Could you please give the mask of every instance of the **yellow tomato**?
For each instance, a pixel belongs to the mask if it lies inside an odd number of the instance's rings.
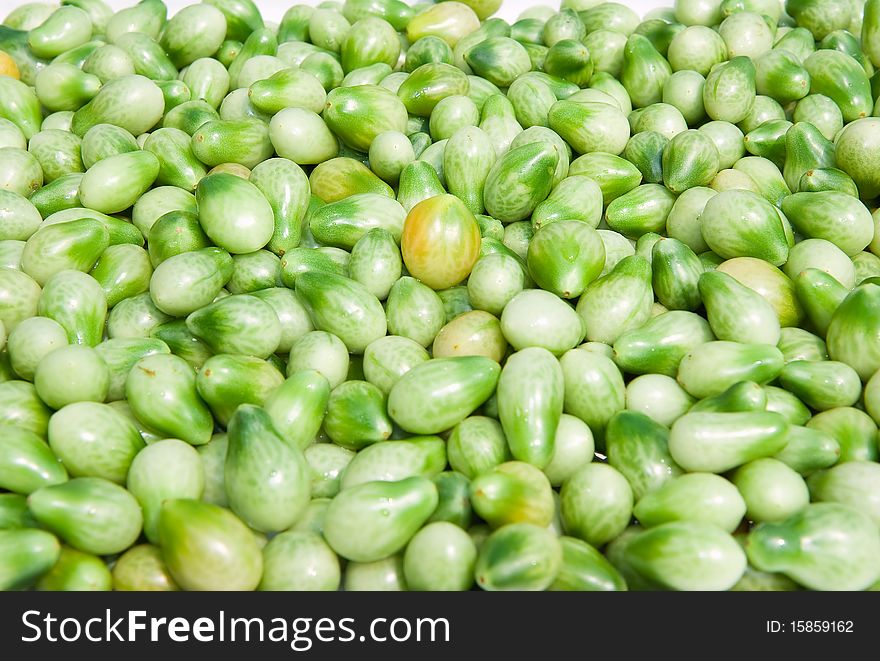
[[[4,51],[0,50],[0,75],[8,76],[17,80],[20,79],[20,72],[15,62],[9,54]]]
[[[481,236],[475,217],[456,196],[445,194],[426,199],[414,206],[405,220],[401,243],[403,260],[410,274],[435,290],[442,290],[457,284],[468,276],[479,256],[481,244]]]
[[[434,358],[479,355],[490,358],[500,363],[504,357],[508,344],[501,329],[500,321],[490,313],[480,310],[473,310],[460,315],[444,326],[437,335],[432,346],[432,354]]]
[[[406,28],[409,41],[413,42],[424,36],[436,36],[444,40],[452,47],[462,38],[480,28],[480,20],[476,12],[468,5],[458,2],[447,2],[433,5],[429,5],[410,20]]]
[[[249,180],[251,169],[237,163],[228,163],[222,163],[212,168],[208,174],[221,173],[226,173],[234,175],[246,180]]]

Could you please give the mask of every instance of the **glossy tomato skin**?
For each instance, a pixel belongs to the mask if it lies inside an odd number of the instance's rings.
[[[403,260],[410,274],[435,290],[441,290],[458,284],[468,276],[480,254],[481,236],[475,217],[459,199],[452,195],[445,194],[428,198],[413,207],[406,218],[401,241]]]

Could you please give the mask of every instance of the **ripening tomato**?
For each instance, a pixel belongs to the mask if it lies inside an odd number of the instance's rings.
[[[445,194],[426,199],[414,206],[406,217],[401,242],[403,260],[410,274],[435,290],[446,289],[461,282],[469,275],[480,254],[481,238],[479,227],[473,214],[456,196]]]
[[[15,62],[10,55],[0,49],[0,75],[8,76],[17,80],[20,76],[19,70]]]

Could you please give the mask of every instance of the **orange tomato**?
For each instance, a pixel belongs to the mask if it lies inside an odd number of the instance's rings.
[[[479,227],[473,214],[456,196],[445,194],[426,199],[414,206],[406,217],[401,242],[403,260],[410,274],[434,290],[442,290],[458,284],[469,275],[480,254],[481,238]]]
[[[20,72],[15,62],[9,54],[4,51],[0,50],[0,75],[4,75],[13,78],[17,80],[20,79]]]

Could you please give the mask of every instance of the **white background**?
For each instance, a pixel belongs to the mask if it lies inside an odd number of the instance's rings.
[[[278,22],[289,7],[295,4],[318,4],[319,0],[255,0],[263,16],[266,20]],[[501,9],[494,15],[512,22],[526,8],[543,4],[558,8],[560,0],[504,0]],[[624,4],[632,8],[640,15],[653,8],[673,5],[673,0],[617,0],[620,4]],[[15,7],[33,0],[0,0],[0,20]],[[196,0],[165,0],[165,4],[169,7],[169,15],[183,7],[192,4],[196,4]],[[136,0],[104,0],[112,7],[117,10],[136,4]]]

